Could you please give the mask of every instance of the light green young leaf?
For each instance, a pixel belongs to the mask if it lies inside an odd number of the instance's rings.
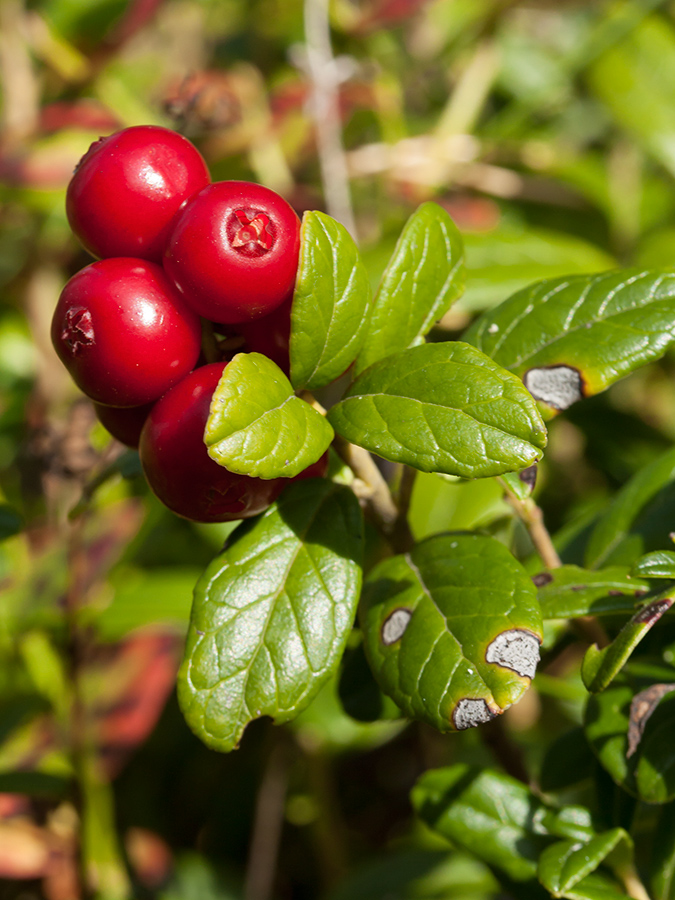
[[[645,591],[649,589],[649,584],[637,578],[630,577],[626,568],[618,566],[594,571],[571,565],[567,565],[535,576],[543,619],[560,619],[591,615],[613,615],[619,613],[633,613]]]
[[[534,587],[524,568],[501,543],[489,537],[461,533],[431,537],[417,545],[410,553],[387,559],[374,568],[365,583],[360,610],[360,620],[364,634],[366,654],[379,685],[409,717],[420,719],[443,731],[464,729],[487,721],[518,701],[529,686],[539,658],[541,620]]]
[[[298,272],[292,306],[290,344],[291,381],[295,388],[313,390],[326,385],[338,378],[352,363],[361,349],[366,332],[371,300],[371,288],[367,272],[354,242],[344,226],[321,212],[312,211],[305,213],[301,230],[301,245]]]
[[[675,337],[675,271],[624,270],[595,275],[561,278],[539,282],[515,294],[494,310],[482,316],[468,331],[465,338],[505,368],[519,376],[549,418],[582,398],[598,393],[635,369],[661,357]]]
[[[268,479],[279,477],[293,477],[318,460],[330,445],[334,435],[332,428],[324,416],[294,394],[291,384],[278,366],[264,355],[257,353],[240,353],[225,368],[213,397],[204,437],[209,456],[233,473]]]
[[[427,202],[419,207],[405,225],[391,259],[386,269],[374,300],[365,340],[356,364],[357,375],[378,360],[419,343],[423,337],[461,294],[464,286],[464,254],[461,236],[450,216],[437,203]]]
[[[361,583],[362,527],[360,507],[351,489],[326,481],[291,484],[273,506],[259,518],[245,523],[235,531],[226,550],[209,565],[196,588],[184,662],[179,677],[179,702],[189,725],[208,746],[226,752],[236,747],[248,722],[267,714],[277,722],[287,721],[304,709],[336,668],[352,625]]]
[[[621,828],[615,828],[597,835],[585,843],[569,840],[556,842],[543,851],[538,862],[538,877],[543,886],[555,897],[562,897],[595,870],[620,844],[623,855],[628,858],[632,857],[633,842],[625,830]]]
[[[533,400],[520,381],[473,347],[461,342],[424,344],[390,356],[374,364],[353,383],[341,401],[330,410],[328,417],[336,431],[349,441],[392,461],[404,463],[425,472],[438,472],[470,478],[485,477],[528,467],[541,457],[546,441],[546,431]]]

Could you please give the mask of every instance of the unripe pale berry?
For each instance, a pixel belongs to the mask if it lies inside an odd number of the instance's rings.
[[[128,407],[140,406],[155,400],[192,370],[200,354],[201,326],[199,318],[185,303],[169,282],[161,268],[149,261],[129,258],[113,258],[91,264],[73,276],[62,291],[52,321],[52,340],[57,353],[80,389],[96,402],[111,406]]]
[[[85,248],[96,257],[130,256],[160,262],[177,212],[190,197],[210,183],[210,176],[206,164],[197,149],[184,137],[168,129],[156,126],[134,126],[95,141],[78,164],[67,190],[66,209],[70,226]]]
[[[236,181],[225,181],[209,185],[192,198],[178,216],[165,253],[164,267],[185,298],[199,314],[216,323],[231,324],[250,321],[265,316],[281,305],[293,290],[298,265],[300,221],[288,203],[273,191],[260,185]]]

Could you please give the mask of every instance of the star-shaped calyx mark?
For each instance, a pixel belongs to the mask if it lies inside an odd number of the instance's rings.
[[[69,308],[65,316],[65,322],[61,332],[61,338],[73,355],[77,355],[86,347],[94,343],[95,337],[91,313],[87,308]]]
[[[274,243],[274,237],[269,216],[256,210],[241,210],[234,210],[234,226],[231,237],[231,243],[234,248],[245,250],[257,256],[267,252],[271,249]]]

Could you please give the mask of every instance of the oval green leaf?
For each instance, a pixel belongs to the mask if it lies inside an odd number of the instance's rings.
[[[334,381],[350,366],[361,349],[366,331],[372,294],[367,272],[352,238],[340,223],[323,213],[313,211],[305,213],[301,229],[301,244],[298,272],[292,306],[290,344],[291,381],[296,389],[317,389]]]
[[[615,828],[592,837],[586,844],[570,840],[557,842],[543,850],[538,863],[538,877],[543,886],[555,897],[563,896],[591,873],[621,844],[624,858],[632,856],[633,842],[623,828]]]
[[[336,431],[349,441],[392,461],[404,463],[425,472],[438,472],[470,478],[485,477],[528,467],[540,458],[546,442],[546,430],[533,400],[520,381],[473,347],[460,341],[421,345],[393,355],[374,364],[353,383],[342,400],[330,410],[328,417]]]
[[[334,431],[324,416],[294,394],[291,384],[278,366],[261,353],[240,353],[225,368],[213,397],[204,437],[209,455],[216,462],[234,473],[267,479],[296,476],[321,457],[333,440]]]
[[[465,338],[507,369],[520,376],[547,416],[551,417],[584,397],[598,393],[635,369],[661,357],[675,337],[675,271],[622,270],[593,276],[576,276],[542,281],[518,292],[494,310],[481,317],[468,331]]]
[[[648,579],[671,579],[675,580],[675,552],[671,551],[655,551],[655,552],[647,554],[638,559],[631,569],[631,575]]]
[[[179,701],[188,724],[209,747],[226,752],[236,747],[248,722],[267,714],[277,722],[287,721],[303,710],[336,668],[352,625],[361,582],[362,524],[359,504],[350,489],[325,480],[292,484],[264,515],[237,528],[226,550],[209,565],[196,587],[185,657],[179,677]]]
[[[589,812],[581,807],[565,807],[555,810],[547,806],[524,784],[511,777],[488,769],[459,764],[448,768],[431,770],[422,775],[413,789],[411,799],[416,812],[428,826],[454,844],[469,851],[488,864],[497,868],[514,881],[525,882],[536,877],[538,858],[553,836],[588,841],[593,835]]]
[[[356,372],[359,373],[380,359],[419,343],[437,320],[441,318],[463,291],[465,278],[463,242],[460,233],[448,213],[435,202],[426,202],[410,217],[401,234],[391,259],[388,264],[375,297],[364,343],[356,363]]]
[[[591,615],[613,615],[619,613],[632,614],[649,586],[647,582],[630,577],[626,568],[617,566],[595,571],[567,565],[535,576],[543,619],[563,619]]]
[[[365,582],[360,610],[366,653],[379,685],[408,716],[427,722],[442,731],[459,730],[486,722],[519,700],[529,686],[538,662],[541,637],[541,619],[534,586],[523,567],[500,542],[488,537],[468,534],[454,534],[432,537],[417,545],[410,553],[385,560],[376,567]]]

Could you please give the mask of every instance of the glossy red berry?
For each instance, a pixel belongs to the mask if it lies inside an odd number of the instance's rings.
[[[245,342],[245,349],[249,352],[258,352],[268,357],[274,362],[288,375],[290,371],[289,344],[291,325],[290,314],[291,316],[292,295],[270,314],[258,320],[239,324],[233,330],[242,336]]]
[[[260,185],[236,181],[225,181],[209,185],[192,198],[177,218],[165,254],[164,267],[186,299],[200,315],[217,323],[228,324],[244,322],[265,316],[281,305],[293,290],[298,266],[300,221],[290,205],[276,193]]]
[[[161,262],[175,215],[189,198],[211,182],[206,164],[197,149],[186,139],[173,131],[157,126],[135,126],[100,139],[91,146],[76,168],[67,190],[66,209],[70,226],[85,248],[96,257],[130,256]]]
[[[140,457],[147,480],[154,493],[172,511],[186,518],[203,522],[227,521],[254,516],[268,507],[280,494],[288,479],[265,480],[232,473],[209,458],[203,437],[211,400],[226,363],[214,363],[196,369],[161,398],[152,409],[141,434]]]
[[[120,408],[94,403],[94,410],[99,421],[110,434],[121,443],[132,448],[138,448],[142,428],[154,404],[148,404],[138,407]]]
[[[57,353],[80,389],[98,403],[122,407],[140,406],[155,400],[192,370],[200,354],[201,326],[199,318],[185,303],[169,282],[160,266],[144,260],[125,258],[113,258],[91,264],[76,274],[66,285],[60,296],[52,322],[52,340]]]

